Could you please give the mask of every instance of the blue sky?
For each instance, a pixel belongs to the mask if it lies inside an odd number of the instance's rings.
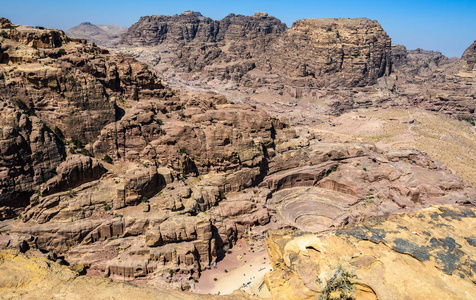
[[[291,26],[293,21],[306,18],[365,17],[379,21],[394,43],[403,44],[410,49],[421,48],[429,50],[437,50],[448,56],[460,56],[463,52],[476,38],[476,0],[459,1],[425,0],[362,1],[352,0],[331,1],[311,0],[254,0],[226,1],[207,0],[203,1],[181,0],[137,0],[133,1],[113,0],[81,0],[65,0],[61,1],[45,0],[0,0],[0,15],[9,18],[14,24],[36,25],[54,28],[67,29],[85,21],[97,24],[115,24],[123,26],[130,26],[142,16],[156,14],[173,15],[188,10],[200,11],[203,15],[216,19],[221,19],[230,13],[251,15],[258,11],[267,12]]]

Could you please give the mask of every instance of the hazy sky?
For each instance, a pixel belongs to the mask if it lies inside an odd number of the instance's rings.
[[[357,1],[357,0],[326,1],[316,0],[243,0],[237,1],[193,0],[136,0],[132,1],[114,0],[65,0],[61,1],[45,0],[0,0],[0,15],[11,19],[14,24],[36,25],[65,30],[86,21],[96,24],[115,24],[123,26],[130,26],[142,16],[157,14],[170,15],[179,14],[187,10],[199,11],[205,16],[215,19],[221,19],[230,13],[251,15],[255,12],[267,12],[291,26],[293,21],[306,18],[365,17],[379,21],[391,38],[393,43],[403,44],[409,49],[421,48],[429,50],[437,50],[448,56],[460,56],[464,51],[476,38],[476,0],[460,0],[456,1],[430,0]]]

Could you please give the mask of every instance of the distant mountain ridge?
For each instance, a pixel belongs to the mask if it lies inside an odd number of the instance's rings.
[[[121,34],[125,32],[128,28],[112,24],[108,25],[93,24],[89,22],[84,22],[80,24],[65,31],[69,37],[87,39],[88,41],[96,43],[100,45],[110,46],[116,44],[120,41]]]

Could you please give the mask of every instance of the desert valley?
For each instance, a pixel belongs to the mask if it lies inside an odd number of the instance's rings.
[[[290,26],[262,11],[249,16],[231,14],[217,21],[190,10],[178,15],[145,15],[129,28],[115,25],[97,25],[85,22],[66,31],[15,24],[3,17],[0,21],[0,298],[5,299],[345,299],[472,299],[476,298],[476,41],[458,58],[423,49],[410,50],[393,42],[378,21],[363,18],[301,19]]]

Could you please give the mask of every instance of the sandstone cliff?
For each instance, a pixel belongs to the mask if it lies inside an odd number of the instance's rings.
[[[173,85],[194,90],[213,89],[245,102],[255,102],[274,113],[279,113],[280,108],[273,107],[275,103],[312,103],[317,110],[335,115],[354,109],[374,107],[418,107],[459,118],[474,120],[474,66],[470,46],[460,61],[447,58],[438,52],[419,49],[409,50],[399,45],[391,46],[390,38],[376,21],[365,19],[309,19],[295,21],[291,29],[263,12],[252,16],[231,15],[221,20],[212,20],[194,12],[187,12],[180,15],[144,17],[128,29],[115,51],[127,53],[151,64]]]
[[[257,13],[253,16],[230,15],[219,21],[212,20],[194,12],[187,12],[177,16],[159,16],[143,17],[135,24],[131,26],[122,38],[123,44],[141,46],[157,46],[160,51],[159,56],[169,56],[169,50],[176,57],[163,59],[180,71],[193,74],[204,78],[208,81],[225,81],[251,88],[266,85],[280,90],[285,86],[299,87],[346,86],[362,86],[375,83],[378,78],[390,72],[390,39],[378,23],[367,19],[313,19],[296,21],[289,29],[277,19],[264,13]]]
[[[475,70],[476,62],[476,41],[471,45],[469,46],[463,54],[461,59],[463,60],[466,65],[466,70],[469,71],[473,71]]]
[[[0,122],[0,247],[45,256],[56,263],[83,265],[87,274],[125,281],[139,281],[161,287],[190,289],[205,269],[213,268],[241,238],[261,240],[269,230],[287,228],[309,232],[332,240],[335,233],[367,241],[368,235],[385,229],[358,224],[368,218],[429,210],[428,206],[464,204],[471,208],[449,212],[444,208],[432,218],[464,219],[461,228],[471,228],[476,191],[443,165],[422,152],[410,149],[382,150],[373,144],[326,141],[305,127],[293,127],[246,100],[236,101],[215,92],[180,91],[167,87],[155,72],[133,58],[113,53],[81,40],[69,39],[62,31],[13,25],[8,20],[0,19],[2,27],[0,73],[2,118]],[[246,83],[246,78],[264,78],[281,67],[283,71],[272,78],[295,80],[292,85],[343,86],[340,97],[362,93],[343,100],[356,103],[377,88],[364,86],[377,81],[383,94],[389,79],[380,77],[389,72],[390,40],[376,22],[365,19],[302,20],[288,29],[278,20],[263,13],[250,17],[231,15],[220,21],[214,21],[195,13],[190,12],[174,17],[146,17],[123,38],[133,43],[151,42],[181,54],[169,72],[185,67],[185,72],[211,76],[231,74],[236,82]],[[280,248],[290,240],[286,236],[282,242],[270,236],[269,249],[277,271],[268,275],[267,286],[277,297],[313,296],[322,291],[319,284],[294,269],[295,252]],[[440,251],[453,245],[437,227],[430,233],[436,236],[435,248],[424,248],[437,263],[446,273],[432,272],[422,284],[442,278],[449,273],[472,277],[461,264],[454,268],[444,265],[445,253]],[[299,241],[297,248],[303,249],[303,270],[329,281],[337,265],[328,267]],[[404,235],[430,223],[409,226],[399,222],[387,226],[393,230],[373,243],[394,243],[398,253],[414,251],[414,243],[401,242],[395,228],[407,226]],[[400,79],[410,86],[412,72],[425,79],[432,72],[408,70],[409,60],[439,61],[439,54],[407,52],[399,65],[408,76]],[[363,281],[361,291],[374,295],[410,297],[415,294]],[[297,38],[303,48],[287,60],[282,51],[292,46]],[[12,288],[9,280],[6,285],[12,297],[25,291],[36,296],[29,286]],[[460,64],[448,64],[454,78],[465,76]],[[328,56],[328,61],[312,61],[312,51]],[[73,281],[107,282],[69,274]],[[263,73],[262,55],[274,54],[267,62],[269,69]],[[472,251],[464,251],[459,257],[461,262],[470,259]],[[467,288],[467,281],[452,278],[456,285]],[[335,99],[333,108],[345,110],[346,106]],[[433,68],[447,67],[443,57]],[[134,290],[133,286],[117,285],[118,289]],[[460,246],[467,233],[455,238]],[[345,250],[355,249],[338,240]],[[460,294],[444,286],[441,291]],[[301,68],[306,60],[313,63]],[[10,256],[5,263],[16,260]],[[361,105],[371,105],[367,99]]]
[[[473,67],[474,45],[470,46],[465,52],[460,60],[449,59],[438,52],[421,50],[421,49],[407,51],[404,46],[394,45],[393,50],[394,67],[396,78],[396,84],[397,92],[396,96],[405,97],[409,105],[416,106],[435,112],[447,114],[459,118],[463,118],[471,121],[475,119],[476,99],[476,77]]]
[[[0,99],[2,110],[1,129],[1,184],[0,201],[2,205],[0,219],[18,214],[18,209],[27,205],[32,194],[37,192],[41,194],[40,186],[56,174],[56,169],[65,158],[67,148],[69,152],[82,151],[87,154],[83,146],[95,140],[101,129],[107,124],[113,122],[121,117],[121,112],[114,99],[138,99],[166,96],[171,91],[163,85],[158,77],[144,65],[130,58],[110,53],[106,50],[95,47],[80,40],[71,40],[60,30],[14,25],[2,18],[1,27],[0,54]]]

